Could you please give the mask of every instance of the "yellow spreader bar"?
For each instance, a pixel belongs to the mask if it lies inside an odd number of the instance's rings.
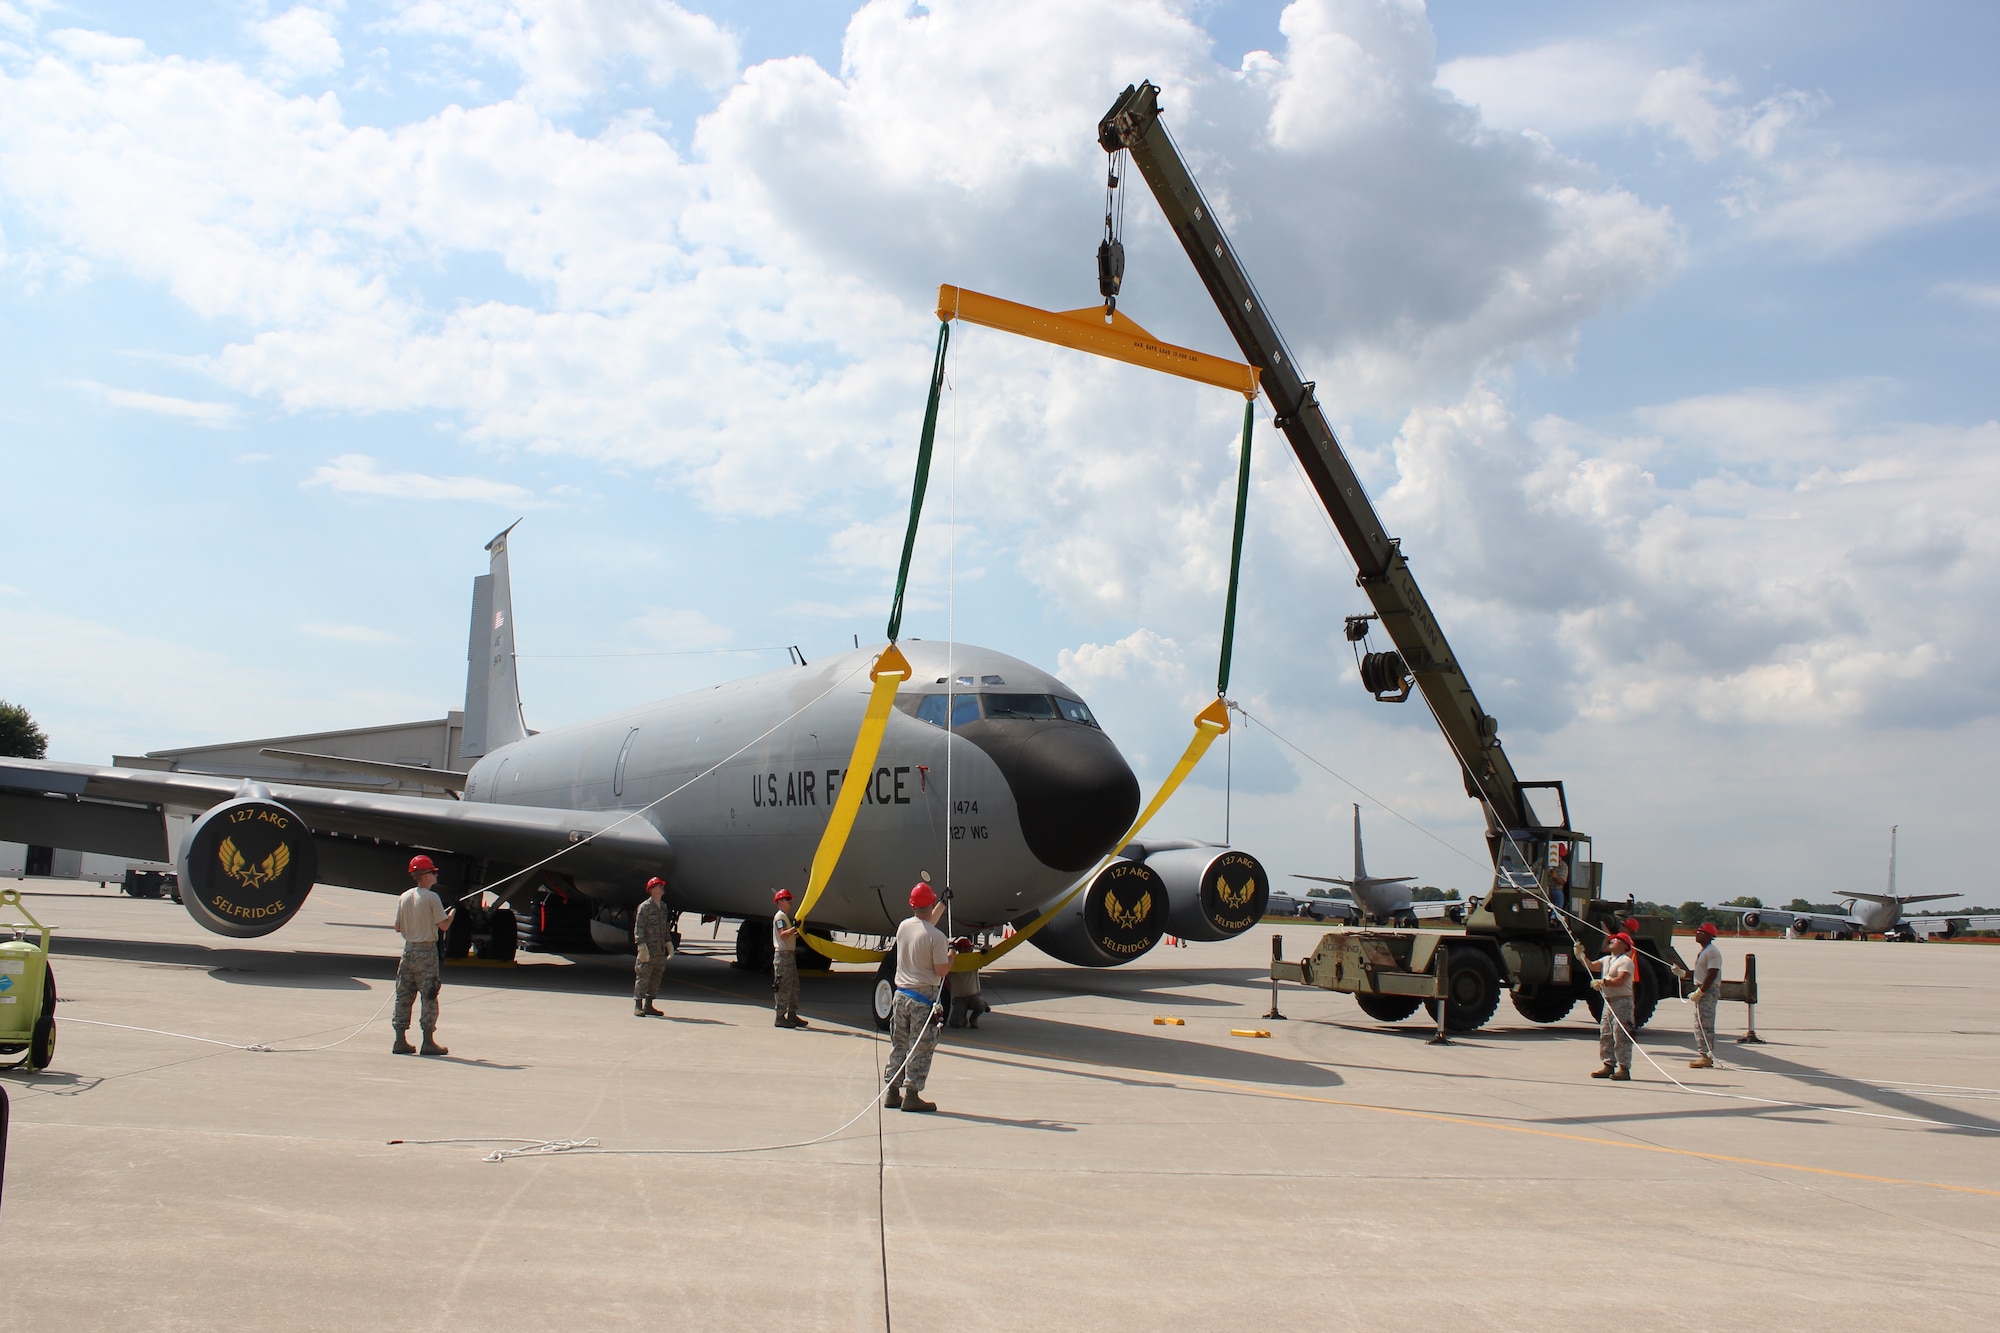
[[[954,960],[953,971],[972,971],[983,967],[1009,952],[1041,929],[1089,885],[1096,875],[1120,853],[1157,813],[1196,767],[1214,740],[1227,732],[1231,726],[1224,700],[1216,699],[1194,718],[1195,733],[1183,755],[1155,795],[1114,848],[1064,895],[1026,926],[986,951],[959,954]]]
[[[851,774],[872,773],[899,685],[911,679],[912,667],[893,643],[884,650],[871,669],[872,690],[847,771]],[[868,785],[865,781],[843,782],[830,817],[814,856],[805,895],[793,921],[802,925],[824,891],[847,843]],[[884,956],[881,952],[859,949],[802,932],[801,936],[814,951],[841,962],[877,962]]]
[[[1157,338],[1121,312],[1114,312],[1107,320],[1100,306],[1062,312],[1051,312],[950,285],[940,285],[936,313],[942,321],[960,320],[1043,341],[1239,392],[1253,400],[1260,390],[1258,368],[1171,344]]]

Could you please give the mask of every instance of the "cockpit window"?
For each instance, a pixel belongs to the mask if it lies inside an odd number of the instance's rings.
[[[948,697],[954,730],[980,718],[980,697],[972,694],[960,694],[953,696],[934,694],[921,697],[915,708],[915,715],[920,720],[939,727],[945,727]]]
[[[1102,729],[1087,705],[1078,700],[1035,694],[958,693],[899,697],[897,707],[934,726],[945,727],[948,706],[951,713],[951,726],[955,729],[981,718],[1015,720],[1063,720]]]
[[[1053,699],[1046,695],[1016,694],[990,694],[985,696],[986,716],[996,718],[1054,719],[1059,716]]]
[[[1057,697],[1055,701],[1062,715],[1066,720],[1101,729],[1088,706],[1081,701]]]

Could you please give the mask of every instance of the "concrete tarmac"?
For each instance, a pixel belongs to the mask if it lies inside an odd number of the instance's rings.
[[[58,932],[59,1040],[52,1070],[1,1075],[14,1106],[0,1227],[8,1284],[37,1327],[69,1329],[1030,1329],[1453,1328],[1782,1329],[1991,1327],[2000,1284],[2000,947],[1724,939],[1729,976],[1754,947],[1763,983],[1759,1047],[1728,1046],[1721,1069],[1691,1073],[1688,1009],[1663,1003],[1632,1084],[1594,1082],[1595,1036],[1584,1015],[1541,1029],[1503,1006],[1490,1027],[1437,1048],[1420,1021],[1384,1027],[1335,993],[1284,988],[1285,1021],[1266,1021],[1270,928],[1227,944],[1165,949],[1111,972],[1066,968],[1025,947],[988,973],[982,1029],[946,1033],[929,1086],[938,1115],[868,1111],[827,1143],[765,1152],[724,1152],[824,1136],[870,1104],[886,1046],[865,1019],[866,972],[805,976],[805,1033],[773,1028],[765,983],[728,967],[729,941],[696,926],[666,974],[663,1020],[631,1017],[629,960],[526,957],[516,968],[447,968],[441,1058],[393,1057],[386,1009],[398,948],[387,898],[320,888],[291,927],[258,941],[206,934],[177,906],[83,885],[28,881],[28,906]],[[607,1149],[486,1163],[490,1148],[586,1136]],[[79,1021],[142,1026],[238,1044],[326,1050],[246,1051]],[[1307,953],[1319,931],[1286,927],[1286,955]],[[1723,1006],[1725,1034],[1742,1030],[1743,1006]]]

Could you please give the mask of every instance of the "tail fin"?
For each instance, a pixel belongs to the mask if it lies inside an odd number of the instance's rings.
[[[1358,881],[1366,879],[1367,875],[1365,868],[1359,805],[1355,804],[1353,808],[1354,838],[1354,879]]]
[[[519,520],[486,544],[491,556],[491,573],[475,578],[468,650],[468,668],[462,748],[464,758],[478,758],[527,736],[519,693],[506,542]]]
[[[1889,869],[1887,889],[1887,896],[1893,900],[1896,896],[1896,849],[1898,826],[1892,825],[1891,854],[1889,864]]]

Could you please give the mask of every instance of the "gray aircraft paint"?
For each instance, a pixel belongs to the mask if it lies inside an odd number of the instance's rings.
[[[733,682],[517,742],[479,760],[467,780],[467,800],[597,811],[640,809],[674,848],[673,898],[684,909],[730,915],[768,912],[771,890],[780,884],[801,892],[860,727],[870,688],[867,669],[881,650],[879,645]],[[967,926],[993,925],[1022,916],[1074,881],[1076,872],[1044,865],[1027,846],[1014,796],[997,764],[978,745],[899,709],[892,712],[852,835],[814,918],[855,931],[890,931],[907,912],[906,892],[921,870],[946,883],[946,844],[956,923]],[[1078,695],[1052,676],[1005,654],[965,645],[910,641],[901,645],[918,682],[899,691],[899,703],[946,692]],[[636,897],[636,887],[585,884],[591,896]],[[793,712],[798,715],[733,758],[730,752]],[[1005,682],[950,688],[936,681],[948,675]],[[1084,724],[1057,720],[1010,723],[1022,727],[1084,729]],[[619,754],[628,739],[621,795],[613,792]]]

